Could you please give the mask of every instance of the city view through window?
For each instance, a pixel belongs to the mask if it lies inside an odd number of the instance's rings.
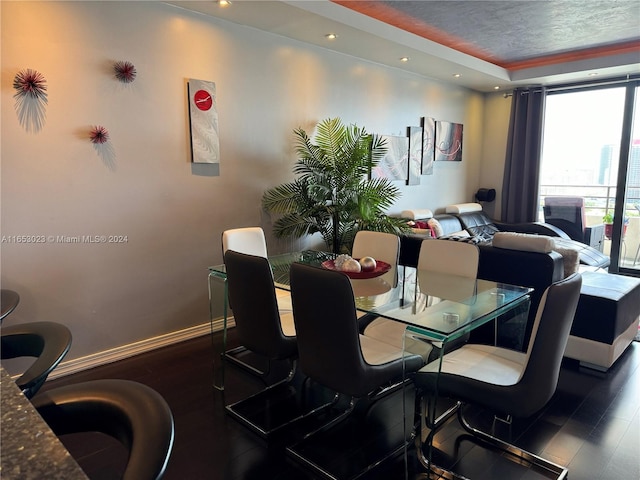
[[[539,221],[545,221],[544,209],[545,197],[556,196],[570,196],[583,198],[585,223],[589,227],[610,222],[605,214],[614,214],[620,159],[620,150],[625,141],[630,143],[625,189],[624,232],[620,247],[619,266],[640,269],[640,139],[639,100],[636,94],[633,125],[630,138],[622,139],[626,86],[550,94],[546,97],[545,120],[540,178]],[[609,255],[611,249],[611,238],[605,238],[600,249]]]

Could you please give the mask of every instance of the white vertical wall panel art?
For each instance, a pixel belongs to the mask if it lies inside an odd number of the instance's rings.
[[[191,140],[192,160],[195,163],[219,163],[220,157],[220,153],[218,129],[218,120],[216,96],[216,86],[214,82],[192,79],[188,79],[189,108]]]

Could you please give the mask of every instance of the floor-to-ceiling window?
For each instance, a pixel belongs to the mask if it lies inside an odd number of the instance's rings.
[[[544,133],[540,177],[540,221],[545,219],[545,198],[550,197],[579,197],[584,203],[584,221],[589,228],[585,243],[598,244],[591,235],[603,235],[599,248],[611,257],[610,271],[635,274],[640,273],[640,112],[638,91],[640,82],[635,80],[607,85],[551,90],[546,99]],[[598,226],[607,224],[612,220],[612,225]]]

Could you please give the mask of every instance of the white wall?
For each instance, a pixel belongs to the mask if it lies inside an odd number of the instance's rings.
[[[505,97],[503,93],[493,93],[485,96],[483,121],[484,125],[483,137],[482,166],[480,173],[480,187],[496,188],[496,198],[495,202],[484,204],[484,208],[488,215],[493,218],[500,219],[501,206],[502,184],[506,154],[507,138],[512,100],[511,96]]]
[[[404,134],[407,125],[419,125],[420,116],[464,123],[464,161],[435,164],[434,175],[422,177],[421,186],[402,187],[403,196],[391,213],[410,207],[438,209],[446,204],[471,200],[477,187],[489,185],[495,177],[481,168],[485,115],[483,95],[269,34],[154,2],[2,2],[1,207],[2,236],[33,235],[55,236],[98,235],[125,235],[126,244],[2,243],[2,287],[19,291],[22,302],[5,324],[48,319],[69,325],[75,339],[68,359],[74,359],[208,322],[207,266],[221,262],[220,235],[226,228],[261,224],[269,232],[268,215],[261,211],[260,200],[264,190],[292,178],[294,127],[311,128],[326,117],[338,117],[379,134]],[[191,165],[186,93],[187,78],[216,81],[221,145],[220,176],[212,176]],[[36,134],[26,132],[19,124],[14,107],[12,81],[18,70],[34,68],[46,77],[49,99],[45,129]],[[96,152],[87,137],[92,124],[108,127],[116,156],[111,168]],[[112,76],[111,66],[116,59],[134,62],[139,75],[132,85],[119,84]],[[267,238],[271,251],[285,249],[290,243]]]

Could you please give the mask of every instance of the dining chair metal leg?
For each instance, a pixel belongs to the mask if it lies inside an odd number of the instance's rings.
[[[293,361],[287,377],[248,397],[226,406],[226,411],[234,418],[263,437],[267,438],[303,419],[316,415],[333,406],[338,402],[338,394],[328,401],[320,402],[315,406],[307,405],[306,393],[308,386],[309,378],[305,377],[302,381],[299,391],[293,384],[296,376],[297,362]],[[284,406],[278,410],[278,403]]]
[[[239,346],[234,348],[226,350],[224,353],[224,359],[235,365],[253,374],[258,376],[263,377],[269,374],[271,365],[271,361],[268,361],[268,368],[264,369],[260,369],[254,364],[249,363],[237,357],[240,355],[249,352],[247,348],[243,346]]]
[[[464,414],[465,405],[461,402],[457,402],[454,406],[448,410],[432,423],[436,428],[428,433],[435,433],[441,424],[457,412],[458,421],[465,431],[478,441],[507,454],[516,459],[518,463],[542,469],[555,476],[555,480],[563,480],[567,478],[568,469],[498,438],[488,433],[471,426]],[[418,460],[426,470],[445,480],[470,480],[466,477],[433,464],[430,451],[425,455],[423,437],[424,433],[416,428],[415,444]],[[429,422],[426,423],[429,428]]]
[[[298,442],[287,447],[286,451],[288,455],[321,477],[330,480],[341,480],[343,477],[331,469],[331,465],[325,465],[323,456],[309,455],[306,449],[317,441],[317,437],[322,437],[323,434],[328,433],[339,424],[347,421],[354,415],[358,415],[355,412],[361,402],[365,404],[369,403],[368,409],[375,404],[377,399],[369,398],[360,398],[350,397],[348,406],[334,418],[313,431],[309,432]],[[374,455],[372,459],[357,468],[352,474],[347,477],[350,480],[355,480],[367,474],[381,464],[402,454],[406,447],[406,443],[398,442],[394,448],[388,449],[381,455]],[[322,442],[327,441],[324,436]],[[341,397],[338,393],[337,397]]]
[[[543,469],[556,476],[556,480],[562,480],[568,477],[568,469],[562,466],[541,457],[500,439],[488,433],[472,427],[464,415],[464,404],[458,411],[458,420],[462,427],[470,434],[476,438],[496,448],[509,454],[514,457],[519,461]]]

